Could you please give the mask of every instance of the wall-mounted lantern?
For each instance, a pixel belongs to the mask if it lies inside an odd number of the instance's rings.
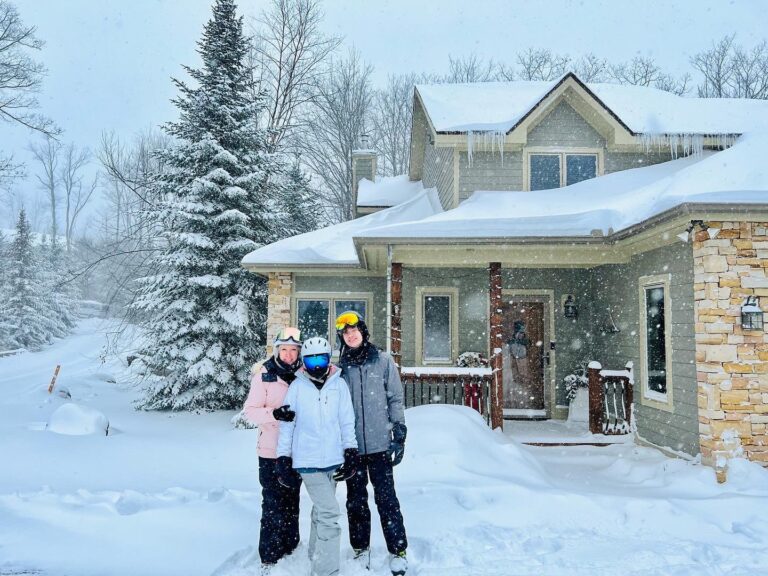
[[[748,296],[742,305],[741,310],[741,325],[744,330],[763,330],[763,318],[764,314],[761,308],[760,309],[758,298],[755,296]]]
[[[576,303],[575,298],[572,294],[567,294],[563,302],[563,314],[565,318],[572,319],[576,319],[578,315],[578,307]]]

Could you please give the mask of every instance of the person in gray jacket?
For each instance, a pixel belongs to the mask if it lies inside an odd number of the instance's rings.
[[[393,467],[402,461],[407,430],[405,423],[403,389],[397,367],[390,355],[379,349],[369,341],[369,332],[363,318],[355,312],[351,311],[339,315],[335,323],[341,344],[339,365],[342,369],[342,375],[350,389],[355,416],[355,429],[360,459],[356,474],[347,480],[347,509],[350,542],[358,562],[369,568],[371,519],[367,487],[369,480],[372,485],[383,532],[390,558],[390,568],[393,575],[403,576],[407,569],[406,551],[407,539],[402,515],[394,484]]]

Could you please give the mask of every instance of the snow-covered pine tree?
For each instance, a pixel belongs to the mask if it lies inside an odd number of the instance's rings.
[[[51,319],[48,299],[46,295],[46,290],[41,273],[39,260],[32,242],[30,226],[23,208],[19,214],[15,231],[15,236],[8,250],[7,294],[5,299],[0,303],[0,316],[5,326],[3,331],[8,333],[8,345],[12,348],[25,348],[34,350],[52,341],[55,327]]]
[[[5,236],[0,229],[0,303],[6,301],[7,297],[8,256],[7,255],[8,246]],[[10,324],[7,323],[2,315],[0,315],[0,350],[5,350],[11,348],[11,344],[10,333],[11,333]],[[4,307],[0,304],[0,313]]]
[[[44,240],[39,248],[42,282],[46,288],[45,292],[47,299],[46,312],[50,317],[54,327],[53,332],[55,337],[63,337],[70,333],[78,320],[76,316],[79,297],[79,290],[76,284],[68,279],[69,273],[68,268],[69,254],[63,250],[61,240],[51,238]]]
[[[323,224],[321,219],[323,211],[320,199],[316,191],[312,190],[310,186],[310,178],[302,171],[297,158],[288,168],[283,179],[283,183],[279,205],[276,209],[281,219],[275,240],[315,230]]]
[[[216,409],[240,406],[248,390],[249,365],[263,354],[266,313],[266,283],[240,266],[243,255],[274,238],[274,215],[267,208],[276,164],[266,151],[266,133],[255,124],[262,102],[254,102],[248,91],[249,72],[244,64],[248,46],[234,0],[215,0],[212,18],[205,26],[198,50],[203,60],[201,69],[185,68],[197,84],[193,87],[174,79],[181,95],[174,102],[180,112],[180,119],[164,127],[177,143],[159,153],[166,170],[155,178],[155,197],[163,199],[156,212],[161,226],[162,250],[152,264],[154,275],[141,279],[141,290],[134,304],[145,319],[146,342],[139,354],[147,375],[146,393],[139,406],[146,409]]]

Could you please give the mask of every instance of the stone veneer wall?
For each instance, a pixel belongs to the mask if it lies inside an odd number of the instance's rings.
[[[272,342],[279,331],[284,327],[290,325],[291,317],[291,298],[293,279],[291,273],[281,272],[270,272],[268,278],[268,300],[266,349],[267,357],[271,356],[273,352],[272,347]]]
[[[711,229],[720,229],[713,239],[708,231],[698,231],[693,242],[696,356],[697,371],[700,442],[703,462],[715,466],[724,474],[728,458],[741,455],[768,467],[768,338],[765,331],[744,331],[741,327],[741,306],[748,295],[758,296],[763,309],[768,309],[768,222],[707,222]]]

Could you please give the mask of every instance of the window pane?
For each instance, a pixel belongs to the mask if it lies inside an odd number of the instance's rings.
[[[366,323],[370,332],[371,324],[366,315],[366,300],[335,300],[335,314],[334,319],[344,312],[347,311],[354,311],[361,315],[366,322]]]
[[[315,336],[319,336],[328,339],[329,311],[330,305],[328,300],[298,300],[298,327],[301,331],[303,340]]]
[[[537,190],[557,188],[560,187],[560,155],[548,155],[532,154],[530,157],[530,190]]]
[[[450,296],[424,296],[424,331],[423,354],[425,360],[440,360],[451,361],[450,306]]]
[[[667,388],[666,359],[665,324],[664,293],[664,287],[645,288],[646,323],[647,331],[646,337],[647,355],[647,368],[649,390],[664,394],[666,394]]]
[[[566,185],[574,184],[578,182],[596,177],[597,173],[597,155],[566,155]]]

